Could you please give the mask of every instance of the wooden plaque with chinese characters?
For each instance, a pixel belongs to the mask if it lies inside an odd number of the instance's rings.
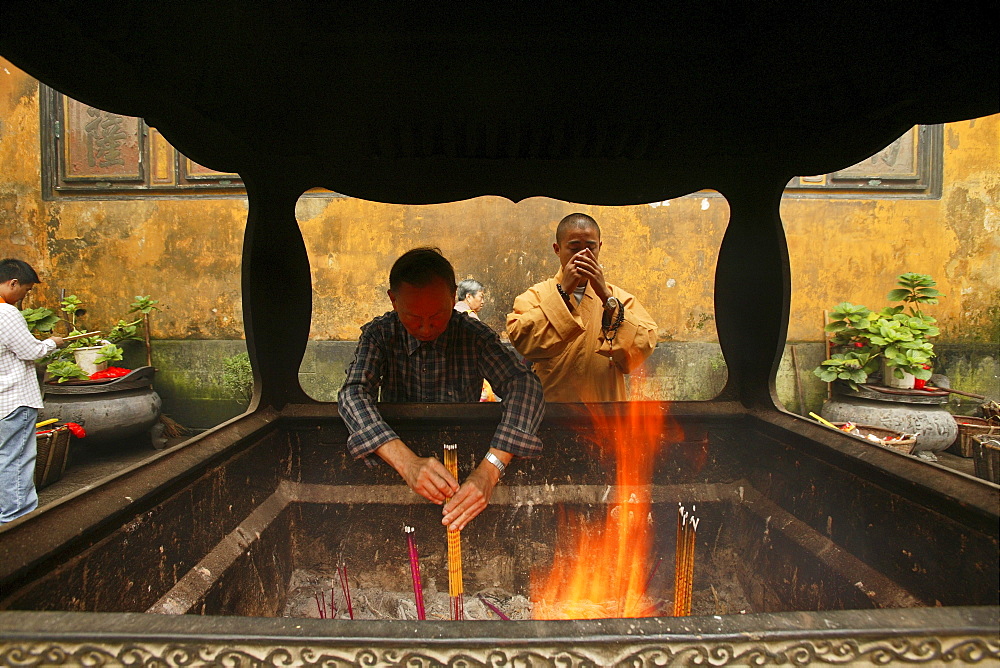
[[[142,163],[142,140],[139,119],[116,114],[91,107],[70,98],[63,97],[63,179],[70,181],[139,181],[143,180]]]

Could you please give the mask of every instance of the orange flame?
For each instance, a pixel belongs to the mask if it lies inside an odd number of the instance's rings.
[[[630,403],[626,415],[600,415],[593,411],[591,424],[598,437],[605,435],[611,441],[598,444],[604,454],[613,454],[616,461],[616,483],[602,518],[591,520],[571,511],[561,510],[553,565],[548,573],[538,571],[532,572],[533,617],[537,619],[585,619],[657,616],[658,610],[645,591],[654,567],[649,554],[654,535],[651,511],[650,484],[655,456],[663,445],[683,440],[683,430],[656,406]]]

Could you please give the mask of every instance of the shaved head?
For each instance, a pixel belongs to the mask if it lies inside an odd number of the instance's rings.
[[[563,218],[559,223],[556,230],[556,243],[561,244],[569,230],[581,228],[591,228],[596,231],[598,239],[600,239],[600,229],[598,224],[591,216],[581,213],[572,213]]]

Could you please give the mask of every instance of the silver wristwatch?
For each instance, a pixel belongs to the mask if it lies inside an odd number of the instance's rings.
[[[609,296],[604,305],[604,309],[607,311],[612,312],[619,308],[620,304],[619,300],[613,296]]]
[[[506,466],[499,458],[489,451],[485,456],[485,460],[490,462],[492,464],[499,470],[500,476],[502,478],[504,474]]]

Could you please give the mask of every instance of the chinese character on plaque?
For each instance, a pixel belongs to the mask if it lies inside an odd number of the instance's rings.
[[[108,181],[134,181],[142,179],[140,123],[138,119],[94,108],[67,97],[63,97],[64,140],[62,150],[64,176],[67,180]]]

